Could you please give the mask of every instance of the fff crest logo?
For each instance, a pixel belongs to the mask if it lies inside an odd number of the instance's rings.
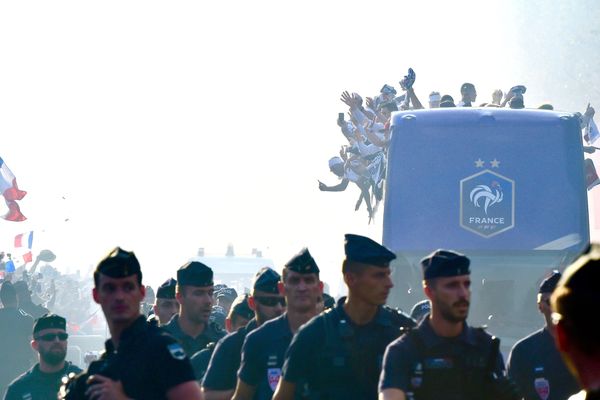
[[[460,180],[460,226],[482,237],[488,238],[514,228],[515,219],[515,181],[490,169],[485,169],[479,172]],[[495,159],[489,163],[492,169],[499,168],[500,162]],[[485,162],[480,159],[475,162],[476,168],[484,168]]]

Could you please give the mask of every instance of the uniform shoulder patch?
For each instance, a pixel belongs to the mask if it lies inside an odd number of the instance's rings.
[[[167,346],[167,348],[174,359],[181,360],[185,359],[186,355],[185,352],[179,343],[172,343]]]

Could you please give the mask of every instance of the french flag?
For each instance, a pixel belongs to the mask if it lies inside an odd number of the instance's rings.
[[[30,249],[32,248],[33,238],[34,231],[30,231],[30,232],[19,234],[15,236],[14,242],[14,246],[15,248],[22,247],[26,247]]]
[[[22,255],[22,256],[25,263],[31,262],[33,258],[31,250],[33,242],[33,238],[34,232],[30,230],[30,232],[20,234],[15,236],[14,243],[14,248],[26,247],[30,250]]]
[[[19,189],[14,175],[0,156],[0,192],[4,198],[9,211],[4,215],[0,217],[6,220],[18,222],[26,220],[26,217],[21,212],[16,200],[20,200],[28,193]]]

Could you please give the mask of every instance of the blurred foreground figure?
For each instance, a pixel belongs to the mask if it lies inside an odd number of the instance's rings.
[[[537,300],[538,307],[545,320],[545,327],[516,343],[511,351],[507,365],[508,374],[515,382],[519,388],[521,394],[525,400],[565,400],[580,390],[575,379],[568,370],[557,349],[554,342],[555,330],[551,320],[550,298],[561,276],[559,272],[555,271],[540,284]]]
[[[100,305],[107,321],[111,337],[106,343],[106,350],[100,359],[91,363],[87,371],[72,379],[61,391],[61,398],[68,399],[104,400],[115,399],[151,399],[188,400],[201,399],[200,387],[195,380],[191,365],[181,345],[165,331],[154,324],[148,323],[140,311],[140,304],[144,298],[145,288],[142,284],[142,274],[139,263],[134,254],[115,247],[98,265],[94,273],[94,284],[93,295],[94,301]]]
[[[552,296],[551,301],[553,311],[552,318],[556,328],[556,343],[569,367],[575,374],[584,390],[570,398],[585,400],[600,399],[600,321],[597,314],[600,304],[600,248],[599,244],[594,244],[588,253],[583,255],[569,267],[565,270],[564,274]]]
[[[66,320],[58,315],[48,314],[37,319],[33,328],[33,339],[30,346],[39,354],[39,362],[33,367],[11,383],[4,398],[6,400],[18,400],[29,399],[34,400],[57,399],[62,379],[72,373],[80,373],[81,369],[66,361],[68,335],[66,331]]]

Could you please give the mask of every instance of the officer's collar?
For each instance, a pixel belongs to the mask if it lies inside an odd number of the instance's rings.
[[[131,340],[141,332],[145,330],[147,322],[144,316],[140,315],[133,323],[133,324],[125,329],[121,334],[119,342],[121,347],[125,343]],[[106,352],[110,354],[115,351],[114,344],[111,338],[105,342]]]
[[[212,341],[216,341],[220,339],[223,335],[219,335],[219,331],[214,323],[207,322],[203,331],[198,336],[194,337],[189,335],[181,329],[179,322],[179,314],[175,314],[171,319],[167,325],[171,331],[177,336],[189,337],[193,340],[203,336],[207,338]]]
[[[443,342],[448,339],[461,341],[468,344],[472,345],[476,345],[476,340],[473,329],[470,329],[466,323],[463,323],[463,328],[461,332],[457,337],[453,338],[445,338],[437,335],[433,330],[429,321],[429,314],[427,314],[421,321],[418,326],[418,328],[421,333],[427,347],[432,347]]]
[[[391,320],[388,314],[383,310],[383,306],[378,306],[377,312],[374,318],[366,324],[361,326],[364,326],[370,324],[374,322],[380,325],[387,326],[392,326]],[[354,325],[356,325],[347,314],[344,308],[344,304],[347,297],[343,295],[337,302],[336,308],[341,319],[345,319]]]

